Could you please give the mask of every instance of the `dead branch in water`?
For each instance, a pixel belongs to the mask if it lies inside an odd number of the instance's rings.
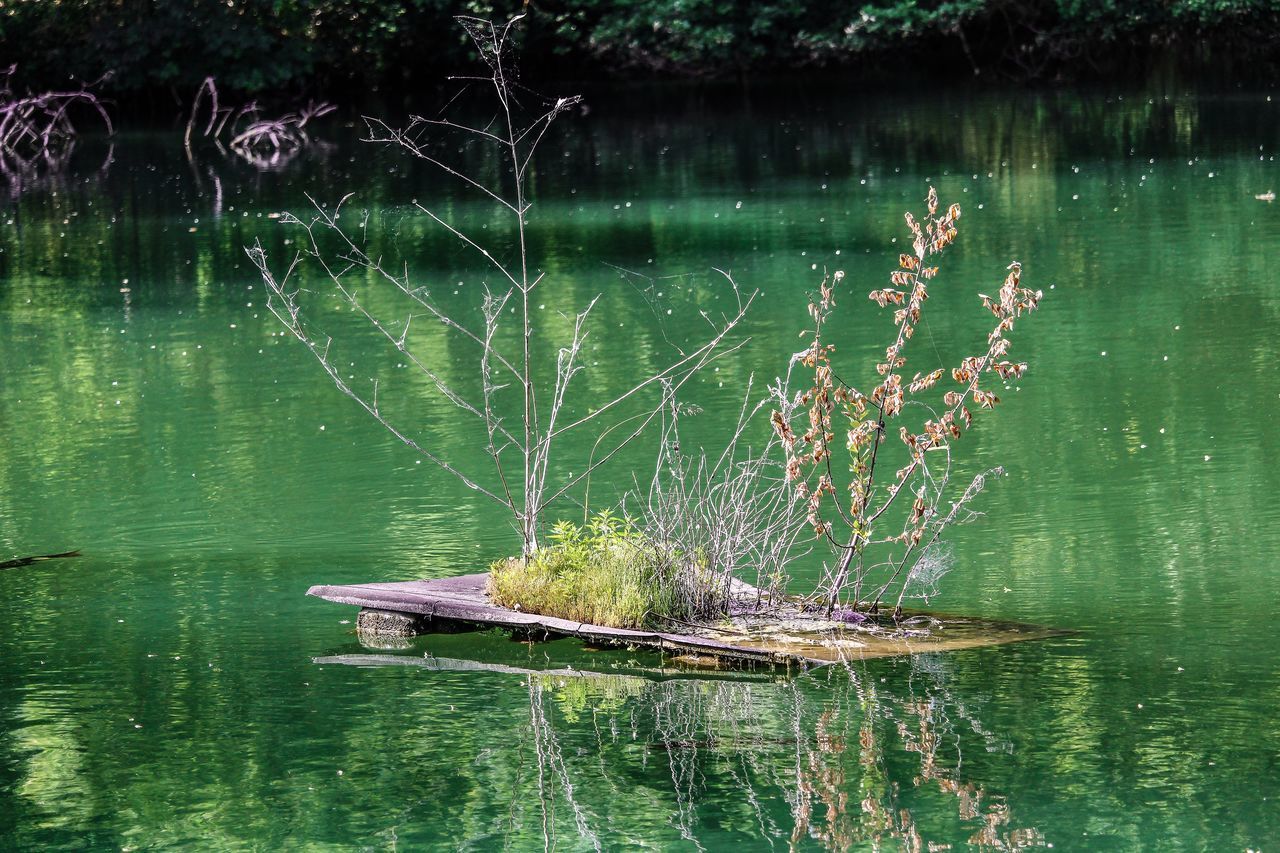
[[[260,169],[269,170],[281,167],[304,149],[316,144],[305,129],[312,120],[336,111],[336,106],[327,102],[308,101],[306,105],[274,118],[266,117],[255,100],[236,107],[224,106],[220,102],[214,77],[206,77],[196,94],[184,133],[184,146],[189,159],[193,157],[192,137],[202,115],[202,104],[209,102],[201,136],[212,141],[223,151],[228,150]]]
[[[42,562],[56,559],[77,557],[82,555],[79,550],[65,552],[55,554],[20,557],[4,561],[0,561],[0,570],[18,568],[28,566],[38,562]]]
[[[79,133],[70,116],[74,108],[81,107],[100,118],[108,134],[114,134],[114,127],[103,102],[91,89],[101,80],[73,91],[53,91],[20,95],[14,91],[12,79],[17,67],[13,65],[0,74],[0,170],[14,183],[43,171],[56,171],[64,167],[69,160]]]

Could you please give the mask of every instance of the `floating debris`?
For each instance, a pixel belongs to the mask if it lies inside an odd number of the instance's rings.
[[[56,554],[30,556],[11,559],[0,563],[0,570],[24,567],[36,563],[56,559],[77,557],[82,555],[79,550],[65,552]]]

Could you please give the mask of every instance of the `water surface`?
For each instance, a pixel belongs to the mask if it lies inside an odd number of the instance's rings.
[[[955,533],[956,564],[933,608],[1073,629],[1070,637],[748,681],[655,678],[656,657],[556,643],[526,646],[489,633],[422,638],[396,654],[495,663],[500,670],[313,664],[313,657],[359,653],[350,610],[302,597],[309,584],[433,577],[473,571],[519,545],[500,511],[419,461],[330,386],[303,348],[280,335],[241,247],[258,239],[279,258],[290,235],[269,215],[354,191],[379,252],[403,258],[442,304],[473,308],[489,274],[408,206],[415,198],[502,242],[493,211],[430,173],[333,130],[333,148],[269,174],[209,155],[189,165],[171,133],[122,134],[106,172],[90,140],[72,174],[5,199],[0,224],[0,548],[4,556],[82,548],[85,556],[0,573],[0,838],[4,847],[454,847],[864,847],[913,843],[1048,844],[1067,849],[1257,849],[1280,834],[1276,594],[1280,313],[1280,207],[1253,198],[1277,186],[1278,104],[1263,94],[1148,96],[1057,95],[834,97],[665,103],[620,116],[602,109],[565,124],[537,174],[531,241],[536,265],[549,273],[548,330],[560,306],[605,291],[585,387],[607,394],[697,327],[690,303],[717,308],[719,267],[762,294],[746,325],[752,344],[689,389],[694,439],[710,441],[730,423],[747,375],[776,376],[805,324],[804,294],[827,268],[847,271],[838,340],[842,357],[864,365],[884,344],[883,319],[863,296],[895,266],[903,219],[931,184],[964,207],[963,230],[936,290],[921,359],[949,364],[983,324],[974,292],[997,288],[1009,259],[1022,260],[1026,283],[1047,291],[1042,311],[1019,326],[1016,350],[1033,368],[965,446],[970,467],[1003,463],[1011,474],[982,497],[987,519]],[[379,371],[432,446],[479,465],[474,436],[454,412],[417,402],[421,388],[354,338],[350,360],[365,378]],[[474,356],[427,339],[432,359],[465,385]],[[649,456],[640,448],[594,488],[605,503]],[[595,672],[582,678],[503,671],[512,668]],[[370,287],[370,304],[396,310],[388,296]],[[335,309],[327,323],[348,331],[350,317]]]

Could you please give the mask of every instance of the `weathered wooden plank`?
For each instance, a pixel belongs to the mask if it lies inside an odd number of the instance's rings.
[[[595,643],[647,647],[675,653],[701,654],[767,663],[798,661],[826,664],[830,661],[773,650],[751,648],[693,635],[606,627],[498,607],[491,603],[485,591],[487,574],[474,574],[434,580],[344,585],[319,585],[311,587],[307,594],[337,603],[418,614],[434,619],[461,622],[527,632],[542,632],[550,635],[578,637]]]

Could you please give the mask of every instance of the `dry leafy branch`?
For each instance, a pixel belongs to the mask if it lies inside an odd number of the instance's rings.
[[[947,527],[973,517],[967,506],[997,469],[980,474],[958,495],[951,499],[952,446],[974,422],[970,406],[993,409],[1001,399],[983,384],[994,377],[1004,380],[1022,377],[1028,365],[1005,360],[1016,319],[1036,308],[1043,294],[1021,286],[1021,264],[1012,262],[996,297],[978,294],[983,306],[997,319],[978,354],[967,356],[949,374],[960,388],[944,392],[930,405],[925,395],[947,376],[942,367],[904,379],[907,347],[921,321],[938,266],[927,265],[956,239],[960,208],[956,203],[940,213],[936,191],[930,187],[923,224],[908,212],[905,217],[911,236],[913,253],[901,255],[887,287],[870,291],[870,301],[893,310],[894,338],[875,367],[876,379],[867,392],[841,378],[831,361],[834,348],[823,336],[835,307],[836,289],[844,280],[843,271],[824,279],[808,306],[813,325],[809,346],[791,361],[813,372],[808,388],[791,397],[781,382],[773,395],[780,406],[773,416],[774,429],[787,451],[787,473],[798,495],[807,502],[809,525],[832,546],[836,560],[826,571],[818,590],[830,613],[838,604],[877,611],[884,596],[897,585],[896,614],[911,585],[940,567],[920,562],[920,554],[937,557],[937,542]],[[889,477],[883,476],[893,424],[905,463]],[[907,423],[906,414],[918,408],[925,412],[923,423]],[[837,437],[836,420],[844,420],[842,443]],[[880,558],[868,560],[868,548],[875,548]],[[848,465],[835,464],[845,451]],[[906,495],[905,510],[897,501]]]

